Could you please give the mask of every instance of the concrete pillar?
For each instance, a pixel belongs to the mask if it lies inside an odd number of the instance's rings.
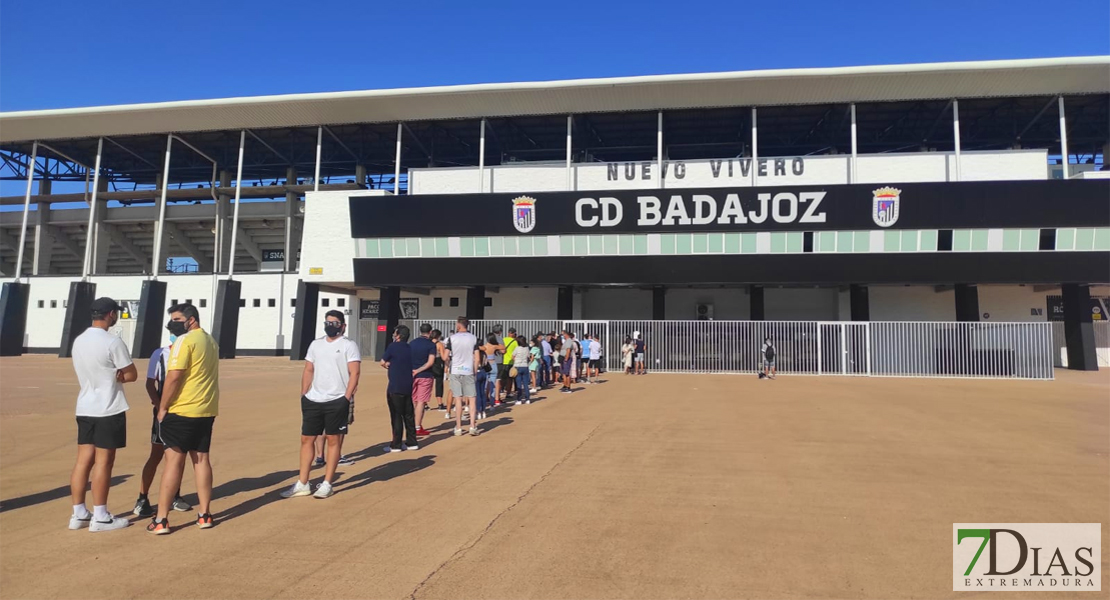
[[[764,288],[760,285],[751,285],[749,289],[750,301],[750,320],[755,321],[761,321],[765,319],[764,302]]]
[[[142,282],[139,313],[137,319],[133,345],[133,358],[145,358],[150,356],[156,349],[162,345],[163,333],[168,316],[165,311],[169,308],[166,298],[167,292],[167,285],[166,281],[147,280]]]
[[[45,275],[50,273],[50,265],[53,253],[54,238],[49,232],[49,225],[51,210],[49,203],[39,203],[32,217],[35,235],[34,240],[32,268],[32,276]],[[40,194],[44,192],[41,183],[48,183],[48,179],[40,182]],[[49,190],[49,186],[45,186],[45,190]]]
[[[384,355],[386,347],[392,340],[393,331],[398,325],[400,313],[399,306],[401,287],[394,287],[381,288],[379,298],[378,334],[376,340],[375,356],[379,357]]]
[[[652,299],[652,320],[666,320],[666,288],[662,286],[657,286],[652,289],[653,294]]]
[[[852,321],[869,321],[869,296],[868,289],[865,285],[852,284],[849,286],[850,302],[850,312]]]
[[[361,164],[356,164],[355,173],[355,180],[356,184],[360,185],[365,186],[367,182],[367,176],[366,167]]]
[[[558,288],[557,305],[557,313],[556,318],[560,320],[569,320],[573,319],[574,301],[573,286],[561,286]]]
[[[977,286],[973,284],[956,284],[955,287],[956,320],[963,322],[976,322],[980,320]]]
[[[108,262],[111,245],[111,236],[104,230],[107,213],[107,201],[98,199],[96,205],[94,227],[92,238],[94,244],[92,262],[90,266],[90,274],[103,274],[107,272]],[[108,192],[108,178],[100,178],[98,193]]]
[[[214,272],[219,273],[226,272],[230,259],[230,253],[233,191],[231,187],[232,173],[228,170],[221,170],[219,176],[219,182],[221,193],[217,196],[214,241]]]
[[[467,289],[466,305],[465,314],[468,319],[475,320],[479,320],[484,319],[485,297],[485,286],[476,286]]]
[[[1069,369],[1091,371],[1098,371],[1098,365],[1093,326],[1089,287],[1081,284],[1063,284],[1062,291],[1064,308],[1065,338]]]
[[[299,194],[295,192],[287,192],[284,217],[285,223],[284,265],[283,270],[287,272],[293,271],[296,264],[296,252],[299,245],[297,241],[297,218],[299,203]],[[296,167],[288,167],[286,173],[287,185],[296,185]]]
[[[73,343],[77,337],[91,326],[91,304],[95,298],[96,284],[85,281],[75,281],[71,283],[59,351],[58,358],[71,358]]]
[[[214,315],[211,332],[219,347],[219,359],[236,358],[237,335],[239,320],[241,289],[241,281],[228,279],[218,281]]]
[[[319,284],[309,283],[299,279],[298,286],[292,340],[290,351],[290,360],[303,360],[311,343],[315,338],[319,299]],[[380,352],[374,356],[381,356]],[[383,337],[378,335],[379,340]]]
[[[0,356],[21,356],[23,352],[27,315],[29,303],[29,284],[14,282],[5,282],[0,293]]]

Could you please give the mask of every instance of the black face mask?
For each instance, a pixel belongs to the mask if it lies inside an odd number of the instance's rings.
[[[174,335],[179,337],[183,335],[187,332],[187,327],[185,322],[174,321],[172,320],[167,323],[167,328],[170,333]]]
[[[326,325],[324,329],[327,337],[332,338],[337,337],[341,334],[342,330],[342,325]]]

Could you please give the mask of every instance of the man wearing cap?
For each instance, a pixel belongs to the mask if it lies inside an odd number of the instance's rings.
[[[73,503],[73,513],[68,528],[74,530],[87,527],[92,532],[120,529],[130,525],[127,519],[113,517],[106,507],[116,450],[126,446],[126,412],[129,408],[121,384],[136,381],[137,372],[124,341],[108,331],[118,322],[120,307],[112,298],[102,297],[91,303],[92,325],[73,341],[72,362],[81,387],[75,408],[78,431],[78,452],[75,466],[71,476],[71,492]],[[94,506],[91,515],[85,505],[86,487],[91,479]]]

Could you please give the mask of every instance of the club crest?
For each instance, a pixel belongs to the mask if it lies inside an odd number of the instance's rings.
[[[873,195],[873,207],[872,214],[873,220],[879,227],[889,227],[895,224],[899,216],[900,195],[901,190],[890,187],[885,187],[874,190]]]
[[[512,199],[513,209],[513,223],[515,228],[522,233],[529,233],[534,229],[536,222],[536,199],[526,196],[522,196]]]

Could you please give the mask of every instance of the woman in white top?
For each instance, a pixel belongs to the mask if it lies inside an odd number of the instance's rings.
[[[527,342],[522,336],[517,336],[517,345],[513,351],[512,356],[512,363],[513,367],[516,371],[517,405],[526,404],[530,404],[530,374],[529,367],[531,360],[531,354]]]
[[[631,374],[634,347],[631,338],[626,338],[621,348],[622,358],[625,374]]]

